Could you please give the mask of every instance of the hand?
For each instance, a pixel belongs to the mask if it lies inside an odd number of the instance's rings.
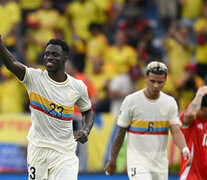
[[[75,140],[80,142],[84,144],[84,143],[88,141],[88,134],[89,134],[87,130],[79,130],[76,134],[74,138]]]
[[[205,96],[203,95],[207,94],[207,86],[203,86],[199,88],[196,94],[197,95]]]
[[[186,151],[184,152],[183,153],[184,160],[186,160],[187,161],[186,166],[190,166],[192,163],[192,157],[190,153],[191,152]]]
[[[106,174],[111,176],[115,173],[116,169],[116,160],[109,160],[105,167],[105,169],[104,169]]]

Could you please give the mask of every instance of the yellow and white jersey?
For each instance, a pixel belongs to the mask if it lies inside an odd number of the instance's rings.
[[[140,172],[147,172],[168,173],[167,145],[168,137],[168,132],[170,125],[175,124],[179,124],[178,113],[178,108],[174,98],[162,92],[160,94],[159,98],[155,100],[151,100],[147,98],[144,94],[144,90],[140,90],[126,97],[122,104],[119,115],[117,124],[121,127],[128,128],[127,160],[128,171],[130,169],[136,168],[137,173]]]
[[[28,92],[30,100],[30,105],[32,125],[31,126],[27,137],[30,142],[34,145],[38,147],[42,147],[51,148],[63,153],[69,153],[72,151],[74,152],[76,148],[76,143],[74,139],[73,132],[72,119],[74,110],[74,106],[77,105],[78,109],[82,112],[91,109],[91,103],[88,96],[87,88],[81,80],[78,80],[68,75],[67,76],[67,80],[63,82],[56,82],[49,77],[47,71],[43,71],[39,69],[26,68],[26,73],[23,82]]]

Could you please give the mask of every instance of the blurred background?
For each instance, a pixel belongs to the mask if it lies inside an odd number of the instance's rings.
[[[166,85],[162,91],[175,97],[179,107],[179,112],[183,111],[189,104],[194,96],[197,88],[207,83],[207,5],[206,0],[80,0],[0,0],[0,33],[6,46],[18,60],[28,66],[43,69],[43,54],[46,43],[52,38],[63,38],[70,46],[70,56],[65,69],[68,74],[84,82],[88,88],[89,96],[96,112],[94,126],[90,135],[90,140],[86,145],[78,144],[77,153],[80,159],[80,172],[79,179],[84,180],[94,178],[98,180],[107,179],[127,179],[126,172],[126,141],[122,147],[118,160],[117,175],[112,178],[104,175],[104,167],[109,157],[110,150],[116,130],[116,119],[122,102],[126,95],[145,87],[144,75],[145,65],[154,60],[163,62],[168,65],[169,72]],[[27,133],[30,126],[29,101],[27,93],[22,84],[0,63],[0,180],[27,180],[26,159]],[[171,135],[169,135],[168,151],[170,179],[178,179],[180,157],[180,153],[172,141]],[[77,109],[73,118],[74,132],[81,128],[81,114]]]

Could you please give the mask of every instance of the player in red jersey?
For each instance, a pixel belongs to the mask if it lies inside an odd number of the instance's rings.
[[[186,140],[187,145],[190,150],[193,160],[192,165],[188,167],[185,166],[185,161],[182,156],[181,160],[180,175],[180,180],[206,180],[207,178],[207,86],[203,86],[198,89],[198,90],[193,100],[186,110],[180,116],[181,121],[183,125],[181,128]]]

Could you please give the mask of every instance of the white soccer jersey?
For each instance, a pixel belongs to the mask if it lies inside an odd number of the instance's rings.
[[[27,68],[23,82],[28,92],[30,100],[30,105],[32,125],[31,126],[27,137],[30,142],[34,145],[40,147],[44,147],[51,148],[63,153],[68,153],[76,150],[76,143],[73,135],[72,118],[74,110],[74,106],[77,105],[78,109],[82,112],[91,109],[91,103],[88,97],[87,89],[83,82],[72,77],[67,74],[67,80],[61,83],[53,81],[48,75],[47,71],[43,71],[39,69]]]
[[[160,97],[156,100],[151,100],[147,98],[144,94],[144,89],[127,96],[122,104],[117,124],[121,127],[128,128],[127,160],[128,169],[134,171],[135,167],[137,173],[141,172],[145,172],[168,173],[167,147],[168,135],[169,126],[173,124],[179,124],[178,114],[178,110],[177,105],[173,97],[170,96],[161,92]]]

